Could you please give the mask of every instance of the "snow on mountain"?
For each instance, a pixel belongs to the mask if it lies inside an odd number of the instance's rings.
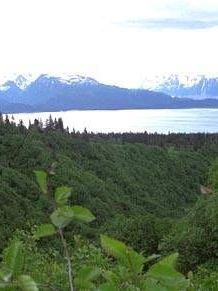
[[[85,88],[90,91],[95,87],[99,86],[98,82],[92,78],[85,76],[78,75],[72,74],[35,74],[14,74],[9,76],[0,76],[0,99],[5,100],[12,103],[19,103],[31,105],[35,105],[41,103],[46,103],[50,99],[57,96],[74,96],[78,90],[84,90]]]
[[[11,88],[10,87],[10,86],[12,83],[22,90],[26,89],[33,81],[35,81],[38,76],[39,75],[29,74],[22,74],[24,75],[18,74],[10,74],[8,75],[1,75],[0,78],[0,91],[5,91]]]
[[[142,85],[143,88],[160,92],[163,92],[172,96],[183,97],[189,97],[197,99],[209,98],[214,97],[212,98],[217,98],[218,94],[218,77],[206,75],[196,75],[174,74],[169,75],[165,75],[159,76],[158,75],[144,79]]]
[[[80,84],[84,84],[97,85],[98,83],[95,79],[85,76],[70,74],[51,74],[53,75],[46,74],[47,77],[50,78],[48,77],[54,78],[54,77],[58,79],[59,81],[68,85]]]
[[[6,75],[0,76],[0,91],[6,91],[10,89],[12,84],[18,87],[19,89],[24,90],[35,81],[39,78],[45,78],[48,80],[50,79],[51,81],[55,79],[57,81],[64,84],[69,85],[82,84],[93,85],[97,85],[98,83],[97,81],[92,78],[91,78],[84,76],[69,74],[43,74],[39,75],[35,74],[14,74],[10,75]]]
[[[172,108],[209,108],[218,107],[218,100],[211,99],[201,100],[196,100],[181,98],[173,98],[169,96],[181,96],[200,95],[204,96],[217,94],[218,90],[218,79],[194,78],[187,77],[183,78],[175,75],[154,79],[148,83],[150,89],[152,85],[158,92],[144,90],[120,88],[120,87],[99,83],[93,79],[88,77],[78,75],[66,74],[42,74],[37,76],[29,75],[15,75],[9,78],[4,79],[0,84],[0,112],[31,112],[73,110],[90,110],[117,109]],[[169,92],[167,95],[160,92]]]
[[[74,96],[88,96],[95,97],[100,94],[106,98],[107,97],[105,92],[106,88],[105,85],[98,82],[92,78],[74,74],[14,74],[10,76],[0,76],[0,99],[13,103],[18,103],[27,104],[33,106],[37,104],[43,104],[48,102],[53,98],[57,98],[56,102],[63,102],[64,98],[67,99],[74,98]],[[180,97],[196,99],[217,98],[218,100],[218,77],[201,75],[175,74],[169,75],[155,76],[144,79],[142,84],[141,89],[146,89],[160,93],[164,93],[173,97]]]
[[[4,84],[0,86],[0,91],[6,91],[10,89],[10,86],[9,86],[5,84]]]
[[[18,75],[14,81],[14,82],[18,88],[19,87],[22,90],[26,89],[36,78],[37,77],[30,74],[26,75]]]
[[[191,87],[199,83],[202,78],[206,76],[202,75],[197,75],[193,76],[176,74],[172,74],[168,75],[158,75],[147,77],[144,79],[142,84],[143,88],[148,89],[158,89],[164,87],[162,86],[170,88],[171,86],[175,86],[177,87],[179,86],[188,87],[186,88]]]

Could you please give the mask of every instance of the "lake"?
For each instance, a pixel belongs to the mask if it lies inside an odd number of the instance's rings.
[[[33,121],[36,118],[45,121],[49,116],[51,114],[53,118],[62,117],[65,127],[69,127],[70,131],[74,128],[76,130],[83,131],[85,127],[88,131],[109,133],[107,132],[145,132],[143,131],[152,132],[164,133],[173,132],[184,132],[188,133],[193,132],[218,132],[218,109],[151,109],[147,110],[112,110],[76,111],[76,110],[61,112],[26,113],[14,114],[15,121],[18,122],[21,118],[28,127],[29,120]]]

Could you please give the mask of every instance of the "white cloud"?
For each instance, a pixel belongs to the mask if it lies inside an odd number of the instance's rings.
[[[0,33],[1,37],[0,52],[0,74],[11,72],[31,72],[35,73],[46,72],[66,72],[86,74],[108,83],[114,83],[125,86],[138,86],[146,74],[168,72],[217,72],[218,64],[217,58],[218,44],[216,38],[218,30],[214,28],[195,31],[171,29],[153,31],[148,29],[132,28],[121,24],[132,19],[160,19],[166,17],[180,18],[186,15],[196,17],[207,13],[207,20],[215,16],[218,9],[218,1],[206,0],[183,0],[87,0],[8,0],[0,2]]]

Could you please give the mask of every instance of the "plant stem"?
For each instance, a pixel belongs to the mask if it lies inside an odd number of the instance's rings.
[[[67,245],[67,243],[64,237],[63,231],[60,227],[59,232],[61,239],[64,249],[65,255],[67,261],[68,271],[68,275],[70,287],[70,291],[75,291],[73,287],[73,279],[72,268],[71,261]]]

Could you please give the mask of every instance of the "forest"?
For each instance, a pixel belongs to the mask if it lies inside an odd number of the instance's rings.
[[[49,117],[45,124],[36,119],[27,129],[22,121],[17,125],[7,117],[0,116],[0,254],[0,290],[97,290],[101,291],[126,290],[164,291],[169,290],[218,290],[218,134],[150,134],[146,133],[100,134],[89,133],[86,129],[81,133],[64,127],[62,120]]]

